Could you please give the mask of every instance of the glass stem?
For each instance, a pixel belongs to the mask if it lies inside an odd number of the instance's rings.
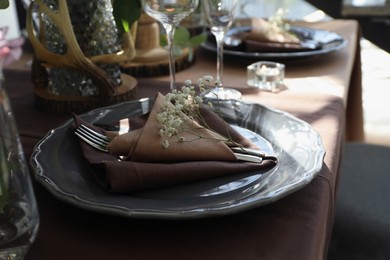
[[[170,81],[170,89],[171,91],[176,89],[175,78],[175,66],[174,53],[173,44],[175,31],[175,27],[173,25],[169,24],[164,24],[164,28],[166,32],[167,41],[169,53],[169,61]]]
[[[217,75],[216,80],[218,88],[222,88],[223,86],[223,42],[225,34],[223,31],[221,32],[215,32],[214,35],[216,39],[217,47]]]

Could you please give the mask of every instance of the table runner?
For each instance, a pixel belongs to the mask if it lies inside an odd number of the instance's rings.
[[[128,219],[86,211],[67,204],[55,198],[46,190],[34,181],[36,194],[41,217],[41,224],[38,236],[26,259],[196,259],[325,259],[332,226],[333,210],[341,149],[344,138],[346,118],[345,114],[352,99],[359,108],[359,94],[361,87],[358,79],[360,58],[357,54],[359,36],[357,23],[349,20],[337,20],[314,25],[335,31],[348,39],[348,46],[339,52],[302,61],[288,62],[286,74],[286,89],[278,94],[249,91],[243,88],[246,83],[246,72],[245,67],[250,61],[236,59],[225,59],[225,82],[230,86],[241,88],[244,94],[243,100],[261,103],[275,108],[284,110],[308,122],[320,133],[326,152],[323,168],[318,176],[304,188],[273,203],[234,215],[204,219],[186,220],[156,220]],[[67,120],[71,116],[56,116],[37,110],[34,105],[29,72],[12,69],[6,71],[8,90],[20,132],[22,142],[27,158],[31,156],[34,145],[50,130]],[[215,57],[206,52],[200,51],[194,66],[177,74],[177,80],[196,79],[206,74],[212,74],[215,70]],[[168,76],[159,78],[139,79],[138,90],[138,97],[151,96],[158,90],[163,91],[168,89]]]

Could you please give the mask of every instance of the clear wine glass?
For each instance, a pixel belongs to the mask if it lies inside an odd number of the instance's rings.
[[[217,45],[217,71],[216,82],[217,86],[213,89],[203,94],[204,97],[214,99],[241,99],[241,93],[237,90],[228,88],[224,88],[223,77],[223,47],[225,35],[228,30],[232,24],[234,20],[237,10],[239,0],[203,0],[202,4],[210,29],[211,33],[215,36]]]
[[[173,39],[176,27],[178,26],[182,19],[186,17],[196,9],[198,5],[198,0],[143,0],[143,8],[146,13],[161,23],[164,28],[167,35],[167,40],[169,52],[169,58],[170,80],[170,87],[171,91],[176,89],[175,82],[175,67],[173,45]]]

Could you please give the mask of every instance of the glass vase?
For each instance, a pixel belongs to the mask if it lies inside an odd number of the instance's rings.
[[[118,36],[118,32],[114,18],[111,0],[68,0],[67,4],[74,33],[81,50],[87,57],[108,54],[116,53],[121,50],[121,46]],[[48,90],[53,94],[61,96],[91,96],[100,95],[99,90],[88,76],[78,71],[70,69],[53,67],[48,70]],[[46,48],[51,51],[58,54],[65,54],[67,51],[67,43],[57,27],[46,14],[42,14],[45,37]],[[110,64],[99,64],[99,67],[106,72],[116,88],[122,84],[120,66],[117,62]],[[58,10],[58,0],[42,0],[51,10]]]
[[[23,259],[30,247],[36,237],[39,225],[39,216],[35,198],[27,164],[25,159],[16,125],[11,109],[4,85],[1,57],[0,58],[0,260],[12,260]]]

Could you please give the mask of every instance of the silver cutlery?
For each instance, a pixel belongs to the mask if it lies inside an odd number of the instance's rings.
[[[108,144],[112,139],[112,138],[106,136],[82,124],[75,130],[75,133],[78,137],[91,146],[99,150],[104,152],[108,152],[107,146]]]
[[[78,137],[86,143],[95,148],[99,150],[104,152],[108,152],[107,145],[113,139],[100,133],[83,124],[81,124],[77,129],[76,127],[75,133]],[[261,163],[266,156],[265,154],[257,150],[240,147],[232,147],[231,149],[238,160],[243,161],[257,163]]]

